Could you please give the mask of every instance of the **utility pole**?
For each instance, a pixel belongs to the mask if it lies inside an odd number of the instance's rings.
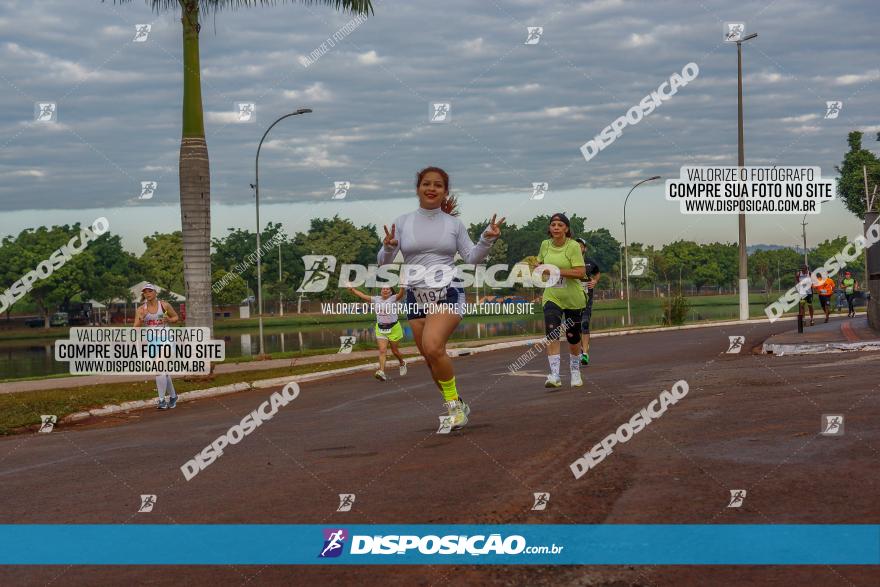
[[[746,221],[744,213],[740,213],[738,219],[739,257],[739,294],[740,320],[747,320],[749,316],[748,281],[747,265],[748,261],[746,246]],[[738,164],[741,168],[745,166],[744,151],[743,95],[742,86],[742,43],[758,36],[757,33],[753,33],[736,42],[737,47],[738,79]]]
[[[806,230],[805,228],[807,224],[805,221],[806,217],[805,213],[802,223],[803,246],[804,250],[804,264],[809,267],[808,262],[807,245],[806,234]]]
[[[278,259],[279,264],[278,273],[279,295],[279,316],[283,317],[282,281],[281,250],[281,244],[279,240],[278,247]],[[283,341],[283,334],[282,339]]]

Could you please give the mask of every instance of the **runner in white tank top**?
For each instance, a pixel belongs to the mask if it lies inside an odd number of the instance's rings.
[[[385,367],[387,347],[390,345],[392,353],[399,361],[400,376],[404,376],[407,372],[407,365],[399,349],[398,344],[403,337],[402,329],[400,325],[396,306],[405,294],[403,287],[395,295],[390,287],[382,287],[380,296],[370,296],[350,286],[349,291],[364,301],[372,303],[377,319],[375,326],[375,333],[378,345],[379,357],[379,369],[374,373],[375,378],[381,381],[386,381],[387,377],[384,371]]]
[[[167,324],[177,322],[179,318],[171,305],[157,299],[157,289],[153,284],[148,283],[143,286],[142,293],[145,301],[136,311],[134,327],[168,328]],[[159,399],[157,409],[176,408],[177,396],[169,373],[163,373],[156,376],[157,391]],[[165,399],[166,391],[170,392],[167,405]],[[151,306],[156,310],[150,311]]]

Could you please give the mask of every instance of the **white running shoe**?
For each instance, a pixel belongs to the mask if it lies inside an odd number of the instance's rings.
[[[460,429],[466,425],[468,421],[468,416],[470,412],[469,406],[459,399],[444,403],[452,420],[451,430],[456,430]]]
[[[579,370],[571,371],[571,387],[578,387],[583,386],[583,382],[581,374]]]
[[[406,375],[408,370],[407,365],[408,364],[404,361],[405,362],[401,363],[399,367],[400,371],[400,376],[404,376]]]
[[[388,379],[387,378],[383,370],[377,370],[374,375],[374,377],[378,380],[382,381],[386,381]]]
[[[561,381],[559,377],[552,374],[549,374],[545,382],[545,388],[558,388],[562,385]]]

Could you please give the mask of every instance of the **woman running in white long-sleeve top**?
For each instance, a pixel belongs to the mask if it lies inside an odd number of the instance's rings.
[[[400,250],[408,267],[417,266],[428,269],[434,266],[443,266],[454,270],[454,255],[459,252],[465,263],[476,264],[484,260],[499,235],[504,218],[497,221],[495,214],[476,245],[470,240],[466,228],[457,215],[455,198],[449,195],[449,175],[438,167],[427,167],[417,174],[416,186],[420,204],[418,209],[397,218],[389,229],[386,225],[383,245],[378,254],[378,264],[383,265],[392,263]],[[412,327],[416,345],[429,366],[434,380],[442,393],[454,430],[463,427],[468,421],[469,408],[458,395],[452,362],[446,351],[447,341],[461,320],[465,309],[465,293],[459,282],[454,280],[444,286],[437,270],[431,275],[413,276],[407,280],[407,317]]]

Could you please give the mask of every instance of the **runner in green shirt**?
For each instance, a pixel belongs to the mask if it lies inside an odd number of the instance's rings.
[[[579,245],[571,238],[570,221],[564,213],[558,213],[551,216],[548,232],[551,238],[542,242],[538,256],[539,268],[545,274],[551,271],[551,266],[559,270],[559,278],[556,283],[545,288],[542,301],[548,346],[548,359],[550,366],[550,371],[544,387],[553,388],[561,387],[560,372],[560,338],[563,331],[569,344],[571,383],[572,387],[583,386],[580,370],[581,317],[586,304],[586,299],[579,281],[585,274],[584,260]]]
[[[841,283],[846,299],[848,306],[848,317],[855,317],[854,300],[854,296],[856,289],[856,284],[849,271],[845,271],[845,277]]]

